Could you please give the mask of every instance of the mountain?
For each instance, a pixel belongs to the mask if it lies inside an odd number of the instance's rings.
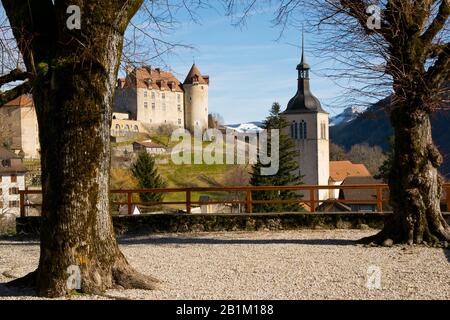
[[[243,133],[252,132],[258,132],[262,130],[263,130],[263,122],[257,121],[252,121],[254,122],[242,123],[236,124],[224,125],[225,128],[233,130],[237,132]]]
[[[354,107],[349,107],[347,108],[341,113],[340,114],[330,118],[330,126],[341,125],[339,124],[347,123],[355,119],[356,118],[363,112],[362,109],[356,106],[352,106]]]
[[[389,139],[393,134],[393,130],[386,110],[389,105],[389,97],[372,105],[365,111],[352,120],[330,127],[330,138],[333,143],[344,146],[348,151],[355,144],[367,143],[371,146],[379,146],[386,151],[389,147]],[[450,109],[442,109],[435,112],[431,117],[434,143],[436,144],[444,157],[444,163],[440,169],[441,173],[448,179],[450,179]]]

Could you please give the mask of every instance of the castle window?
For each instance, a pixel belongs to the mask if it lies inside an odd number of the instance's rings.
[[[144,108],[148,108],[148,103],[146,102],[144,102]]]
[[[134,126],[134,131],[137,132],[139,132],[139,129],[137,125]]]
[[[144,97],[147,97],[147,90],[144,90]]]
[[[152,91],[151,96],[152,99],[155,99],[156,95],[154,91]]]
[[[181,100],[181,95],[179,94],[177,94],[177,101],[180,102]]]
[[[161,95],[162,99],[165,99],[165,93],[162,93]]]
[[[152,106],[152,110],[155,110],[155,103],[153,101]]]
[[[126,125],[125,128],[126,131],[130,131],[130,129],[129,125]]]
[[[9,194],[11,195],[15,195],[19,193],[19,189],[16,187],[12,187],[14,188],[9,188]]]
[[[178,111],[181,112],[182,112],[181,106],[179,103],[178,107]]]
[[[115,128],[117,129],[115,130],[120,130],[120,125],[118,124],[116,124]]]

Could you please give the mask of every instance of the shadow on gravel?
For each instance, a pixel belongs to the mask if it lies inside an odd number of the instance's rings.
[[[337,239],[220,239],[208,238],[186,237],[162,237],[158,238],[122,238],[118,239],[120,245],[148,244],[156,244],[154,245],[166,244],[227,244],[246,245],[251,244],[255,245],[278,244],[288,244],[311,245],[337,245],[342,246],[355,244],[355,240]]]
[[[443,249],[444,253],[444,254],[446,257],[449,263],[450,263],[450,248],[445,248],[447,249]]]
[[[30,289],[23,289],[10,287],[6,286],[6,283],[0,283],[0,297],[36,297],[36,293],[34,290]]]

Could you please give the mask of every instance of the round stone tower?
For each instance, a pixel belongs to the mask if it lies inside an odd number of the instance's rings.
[[[208,98],[209,76],[203,76],[197,67],[194,62],[183,84],[184,93],[185,123],[185,127],[192,133],[196,131],[204,132],[208,127]]]

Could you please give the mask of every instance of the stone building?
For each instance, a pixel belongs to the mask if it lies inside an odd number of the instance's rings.
[[[9,140],[9,149],[13,150],[18,153],[23,152],[24,157],[30,159],[36,159],[40,158],[40,149],[37,118],[32,98],[30,95],[22,95],[17,98],[4,104],[0,109],[0,126],[2,129],[2,134],[6,135],[7,140]]]
[[[302,46],[302,50],[301,63],[297,66],[298,74],[297,93],[289,102],[286,109],[282,114],[289,124],[288,128],[285,129],[287,134],[294,140],[297,153],[300,170],[299,174],[303,176],[303,182],[308,185],[328,185],[330,176],[329,155],[329,114],[323,109],[319,100],[311,93],[309,74],[310,66],[305,62],[304,49]],[[325,189],[319,191],[315,196],[316,199],[323,200],[328,199],[329,191]],[[303,199],[309,200],[310,196],[309,192],[302,192]]]
[[[4,212],[4,211],[18,215],[20,210],[19,207],[19,190],[25,190],[25,177],[26,169],[20,157],[14,153],[0,147],[0,210]]]
[[[196,65],[194,64],[188,74],[183,84],[170,72],[164,71],[159,68],[154,69],[149,66],[132,69],[128,68],[126,77],[118,80],[114,102],[114,112],[121,113],[129,113],[129,120],[135,120],[140,122],[145,126],[151,128],[156,128],[162,125],[169,125],[180,128],[185,128],[191,130],[198,129],[202,131],[206,130],[208,125],[208,97],[209,77],[202,75]]]

